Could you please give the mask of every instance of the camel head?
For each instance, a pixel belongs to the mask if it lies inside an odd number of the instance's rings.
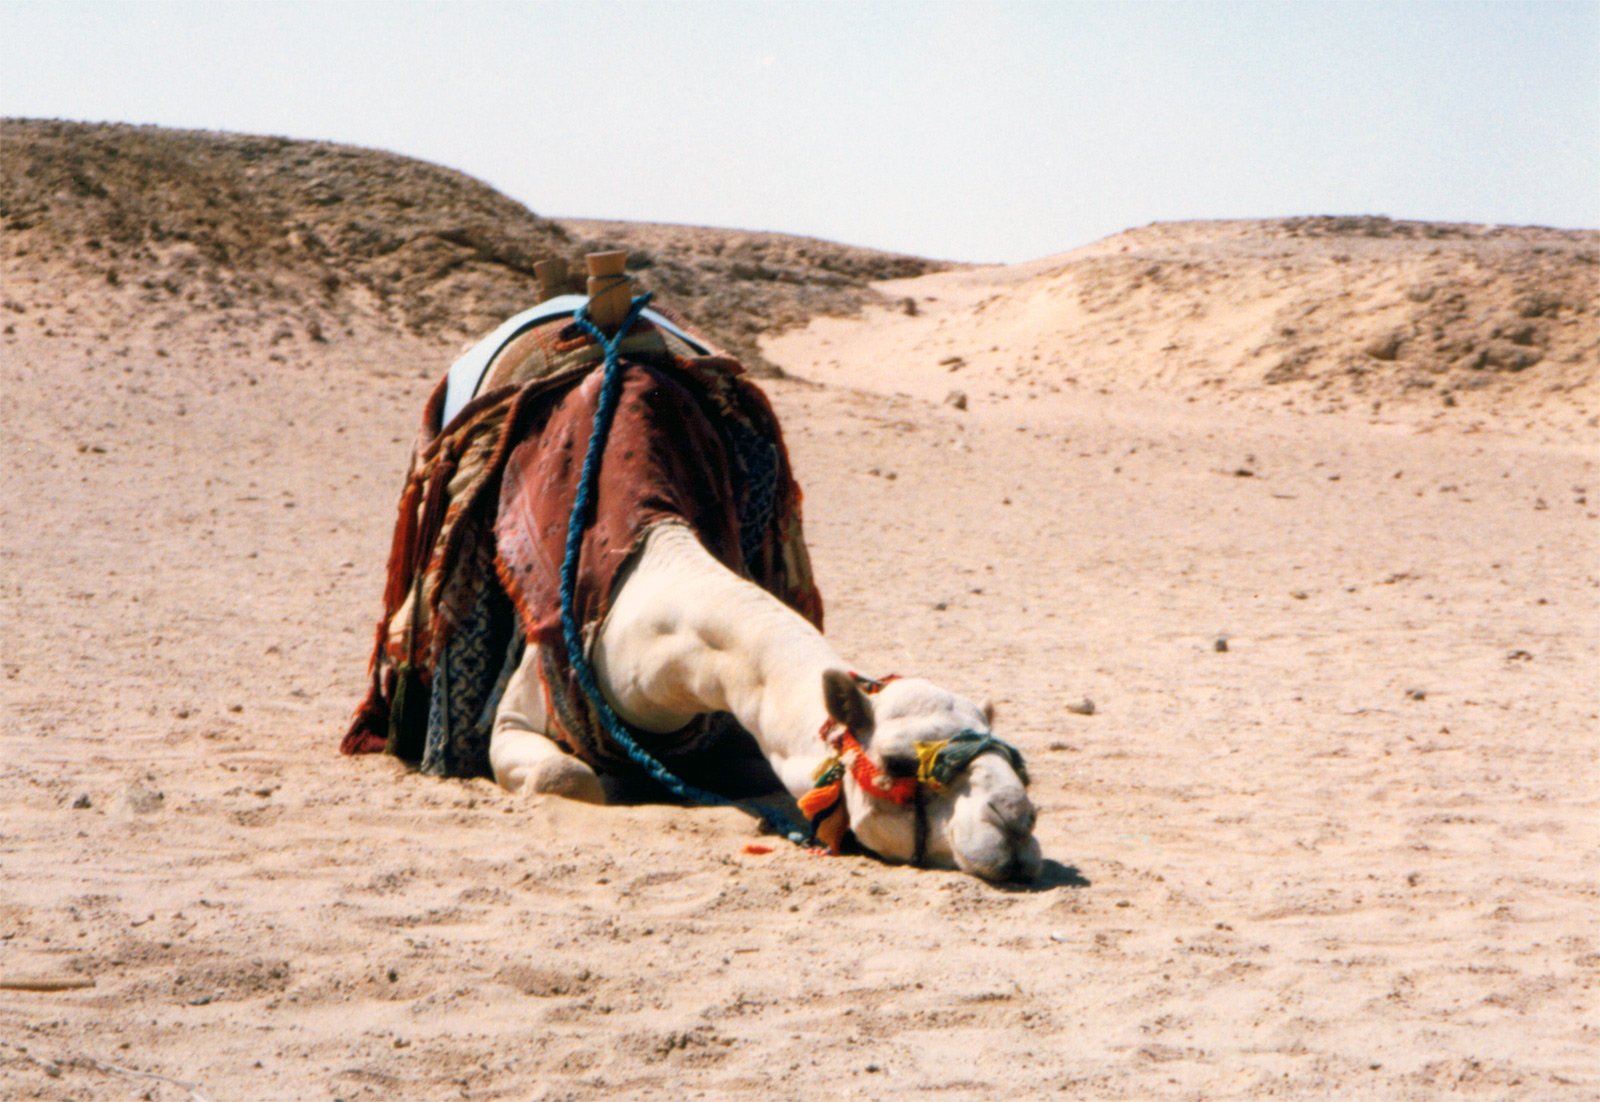
[[[1042,865],[1040,846],[1033,835],[1036,812],[1026,792],[1027,779],[1020,754],[990,734],[992,712],[920,678],[893,679],[869,696],[852,676],[837,670],[824,675],[824,698],[841,759],[835,775],[849,827],[861,845],[886,860],[903,863],[919,860],[928,866],[958,869],[994,882],[1035,879]]]

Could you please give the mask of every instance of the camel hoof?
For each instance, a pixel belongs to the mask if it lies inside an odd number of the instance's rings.
[[[525,794],[552,795],[602,805],[607,802],[605,791],[597,774],[586,764],[574,757],[563,754],[540,761],[530,769],[522,789]]]

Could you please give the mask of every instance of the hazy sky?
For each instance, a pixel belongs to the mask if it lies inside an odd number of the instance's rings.
[[[463,169],[546,215],[623,218],[779,230],[957,260],[1019,260],[1057,252],[1154,220],[1322,213],[1374,213],[1426,219],[1600,227],[1600,3],[1282,3],[764,2],[332,3],[0,2],[0,114],[123,121],[334,140],[387,149]]]

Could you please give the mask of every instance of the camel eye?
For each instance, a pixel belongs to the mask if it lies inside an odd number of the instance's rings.
[[[911,778],[917,775],[918,763],[914,754],[892,754],[883,756],[882,763],[884,769],[890,776],[898,779],[903,778]]]

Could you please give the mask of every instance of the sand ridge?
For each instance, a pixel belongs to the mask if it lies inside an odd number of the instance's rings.
[[[879,378],[926,398],[1025,403],[1069,410],[1085,392],[1155,392],[1227,406],[1364,414],[1374,421],[1472,429],[1499,424],[1525,433],[1553,421],[1561,435],[1600,428],[1596,372],[1600,357],[1600,232],[1404,223],[1377,217],[1159,224],[1127,232],[1063,255],[1001,268],[976,267],[878,285],[897,305],[872,307],[870,316],[827,318],[808,335],[794,329],[767,340],[775,358],[817,381],[871,385]]]

